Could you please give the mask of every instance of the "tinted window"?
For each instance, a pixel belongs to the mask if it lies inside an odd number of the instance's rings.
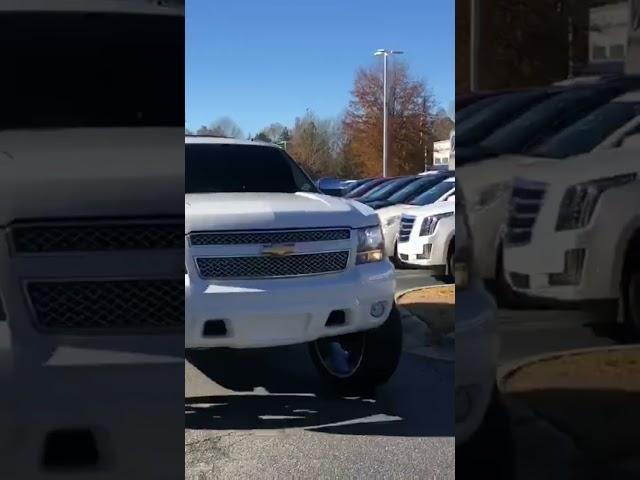
[[[393,179],[374,179],[364,184],[350,192],[346,197],[349,198],[357,198],[382,184],[387,183]]]
[[[409,204],[411,205],[422,206],[430,204],[435,202],[452,189],[455,188],[455,182],[442,182],[429,190],[418,196],[413,199]]]
[[[588,152],[592,150],[613,133],[640,114],[640,102],[610,102],[561,132],[530,152],[531,155],[549,158],[564,158]]]
[[[581,88],[554,96],[533,107],[525,113],[516,118],[506,126],[496,131],[480,144],[482,148],[494,154],[518,153],[528,146],[537,144],[557,132],[562,128],[573,123],[608,101],[616,94],[617,90],[613,89],[585,89]]]
[[[82,13],[0,13],[0,56],[3,66],[0,81],[0,128],[92,127],[109,126],[171,126],[182,127],[184,123],[184,102],[175,92],[184,90],[184,18],[179,16]]]
[[[532,92],[519,93],[502,95],[493,103],[478,113],[474,115],[462,124],[456,127],[456,131],[458,146],[465,146],[480,142],[493,132],[498,128],[506,124],[512,119],[533,105],[549,97],[550,93]]]
[[[275,148],[247,145],[185,144],[185,192],[189,194],[198,193],[243,192],[275,192],[280,193],[317,192],[316,188],[307,176],[283,150]]]
[[[416,181],[415,177],[396,179],[376,188],[365,195],[360,199],[363,201],[372,201],[385,200],[398,191],[410,183]]]
[[[394,204],[403,203],[411,200],[417,196],[425,192],[444,180],[448,176],[442,175],[431,175],[426,178],[421,179],[406,186],[388,198],[388,201]]]
[[[484,99],[477,101],[459,111],[457,111],[455,116],[457,126],[459,125],[464,121],[479,112],[486,108],[490,105],[494,103],[500,97],[489,97]]]

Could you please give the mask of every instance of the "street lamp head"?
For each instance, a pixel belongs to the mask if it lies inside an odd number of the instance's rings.
[[[397,54],[401,54],[405,53],[403,51],[391,50],[381,49],[379,49],[374,52],[374,55],[378,56],[383,55],[387,56],[390,55]]]

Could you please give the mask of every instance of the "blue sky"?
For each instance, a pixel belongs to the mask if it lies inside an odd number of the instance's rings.
[[[344,111],[349,101],[356,70],[382,60],[372,55],[377,48],[401,49],[413,75],[425,79],[440,106],[447,109],[455,94],[454,0],[274,0],[270,1],[244,0],[188,0],[187,5],[186,34],[186,126],[193,129],[227,115],[237,122],[246,134],[256,134],[262,128],[273,122],[290,125],[309,108],[322,117],[335,117]]]

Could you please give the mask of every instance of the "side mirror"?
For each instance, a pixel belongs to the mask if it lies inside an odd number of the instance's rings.
[[[321,178],[317,183],[318,188],[323,194],[333,196],[342,196],[345,189],[341,181],[331,178]]]

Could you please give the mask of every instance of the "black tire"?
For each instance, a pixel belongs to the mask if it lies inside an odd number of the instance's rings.
[[[496,302],[499,307],[509,309],[515,309],[521,306],[521,299],[515,291],[511,287],[506,278],[506,272],[504,271],[503,254],[499,253],[497,257],[497,261],[495,289]],[[500,246],[500,253],[503,250]]]
[[[455,257],[455,240],[452,240],[451,244],[449,245],[447,257],[446,277],[448,282],[455,283],[455,267],[454,263]]]
[[[375,329],[350,335],[361,335],[364,341],[361,359],[356,369],[349,376],[337,376],[325,365],[319,352],[318,341],[309,343],[309,350],[311,358],[320,376],[334,387],[342,391],[369,390],[385,383],[392,377],[399,363],[402,350],[402,328],[400,314],[395,303],[387,320],[379,327]]]
[[[635,251],[631,250],[625,259],[625,268],[622,281],[622,304],[624,317],[625,337],[631,341],[637,341],[640,337],[640,257]],[[636,241],[635,245],[639,245],[640,241]]]
[[[401,261],[399,257],[398,250],[398,244],[396,240],[394,247],[394,253],[392,257],[391,256],[391,261],[396,268],[397,269],[402,269],[404,266],[404,262]]]
[[[491,402],[480,427],[466,443],[456,447],[456,479],[480,479],[511,480],[516,478],[515,450],[509,414],[496,386],[493,393]]]

